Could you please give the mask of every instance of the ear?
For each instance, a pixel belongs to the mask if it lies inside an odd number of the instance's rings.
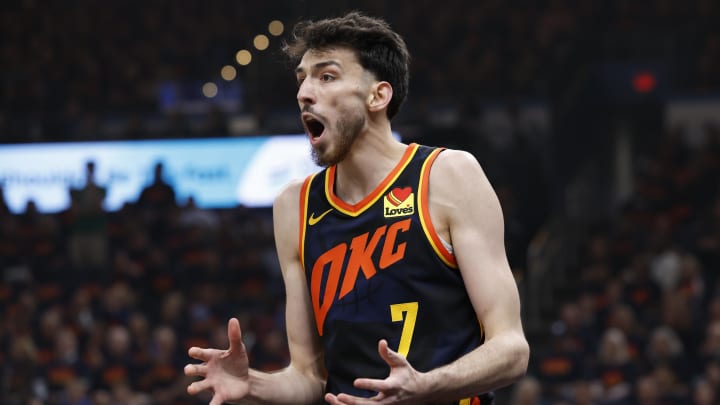
[[[373,84],[372,89],[368,97],[368,107],[371,112],[377,112],[387,108],[387,106],[391,100],[393,95],[393,91],[392,87],[389,82],[384,81],[380,81]]]

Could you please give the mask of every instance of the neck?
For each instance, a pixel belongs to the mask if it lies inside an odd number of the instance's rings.
[[[337,165],[337,176],[335,184],[335,194],[348,204],[354,204],[360,201],[375,189],[397,164],[408,146],[395,140],[388,125],[386,130],[378,133],[367,132],[361,135],[356,141],[347,157]]]

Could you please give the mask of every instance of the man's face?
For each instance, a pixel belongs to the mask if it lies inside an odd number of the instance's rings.
[[[299,87],[297,97],[301,113],[301,118],[312,147],[313,158],[317,164],[325,167],[339,163],[346,157],[354,143],[365,127],[367,114],[366,101],[373,79],[372,75],[361,67],[354,52],[346,48],[333,48],[324,50],[310,50],[306,52],[296,70],[296,76]]]

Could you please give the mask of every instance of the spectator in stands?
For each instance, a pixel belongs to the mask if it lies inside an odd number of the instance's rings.
[[[59,405],[93,405],[88,392],[89,386],[88,382],[85,380],[76,378],[66,384],[63,397],[59,402]]]
[[[187,199],[185,204],[182,209],[178,219],[178,224],[182,226],[190,228],[216,230],[219,225],[219,218],[217,214],[209,210],[202,209],[198,206],[194,196],[189,196]]]
[[[139,377],[139,373],[142,368],[137,365],[134,360],[130,338],[130,334],[125,326],[118,324],[108,326],[102,353],[103,359],[101,368],[94,377],[95,384],[95,388],[110,390],[115,386],[121,384],[126,384],[134,386]]]
[[[135,208],[139,209],[139,214],[144,216],[145,226],[137,230],[154,240],[163,242],[172,227],[176,212],[177,205],[175,189],[170,183],[167,178],[166,168],[163,161],[157,161],[153,168],[153,175],[151,183],[145,186],[142,190],[139,196]]]
[[[720,390],[720,358],[717,357],[705,358],[703,369],[697,374],[702,378],[706,379],[712,386],[719,390]]]
[[[708,380],[701,378],[694,382],[693,385],[692,400],[695,405],[712,405],[718,403],[718,387],[711,384]]]
[[[37,349],[31,336],[27,334],[18,334],[13,336],[9,336],[10,340],[6,342],[7,351],[2,366],[2,392],[4,401],[9,405],[19,405],[24,404],[24,401],[30,398],[40,398],[47,397],[47,392],[35,384],[35,379],[38,377],[39,369],[37,361]]]
[[[80,386],[71,388],[69,387],[80,381],[87,382],[91,377],[91,371],[82,358],[79,346],[79,341],[74,330],[66,326],[59,328],[56,332],[54,348],[50,358],[43,366],[44,381],[54,398],[59,398],[61,393],[69,389],[74,392],[69,396],[77,397]]]
[[[542,382],[543,396],[555,400],[563,399],[566,392],[571,390],[575,382],[586,377],[588,367],[585,363],[583,353],[578,350],[578,343],[572,335],[567,335],[561,331],[557,331],[543,344],[538,346],[530,373]]]
[[[617,303],[608,311],[608,315],[605,322],[606,328],[616,328],[623,332],[628,342],[631,358],[635,360],[639,356],[639,352],[645,347],[647,338],[647,332],[642,324],[638,320],[632,307],[621,301]]]
[[[594,371],[596,381],[600,390],[599,400],[604,401],[615,401],[619,402],[623,401],[627,401],[631,398],[632,388],[637,378],[637,369],[631,358],[631,354],[626,335],[621,330],[614,328],[610,328],[604,332],[600,342],[600,346],[597,355],[597,364]]]
[[[651,277],[648,262],[648,255],[643,252],[637,252],[629,257],[629,265],[622,272],[625,282],[624,292],[623,294],[628,304],[632,306],[640,321],[646,326],[655,325],[660,322],[660,312],[662,296],[662,292],[658,283]]]
[[[708,360],[720,357],[720,321],[714,321],[706,326],[705,334],[700,351],[700,354],[707,360]]]
[[[141,373],[137,386],[141,391],[150,394],[153,404],[164,404],[173,405],[182,398],[186,396],[185,389],[188,379],[183,376],[181,372],[183,361],[183,354],[179,347],[175,330],[168,326],[161,326],[154,329],[152,342],[149,348],[150,360],[147,365]]]
[[[138,199],[137,204],[141,209],[146,209],[151,210],[155,215],[171,209],[177,206],[175,192],[173,186],[169,184],[165,176],[165,169],[164,162],[159,161],[154,164],[152,183],[143,188]]]
[[[539,405],[543,403],[541,401],[542,397],[542,388],[539,381],[536,378],[528,376],[519,381],[514,387],[512,396],[510,401],[510,405]]]
[[[98,183],[96,177],[96,167],[94,161],[88,161],[85,166],[85,185],[70,190],[71,204],[69,210],[70,217],[68,245],[71,263],[75,271],[102,270],[108,262],[108,252],[107,217],[103,209],[103,203],[107,192],[106,188]]]
[[[686,348],[696,347],[700,344],[699,339],[702,334],[702,329],[703,325],[698,324],[698,320],[701,314],[695,312],[689,300],[684,295],[677,292],[667,292],[663,300],[662,309],[662,322],[676,332]]]
[[[678,370],[673,369],[671,365],[667,364],[660,364],[653,369],[652,374],[658,383],[659,395],[662,401],[675,405],[687,404],[690,399],[691,393],[688,385],[678,373]]]
[[[692,371],[689,366],[688,355],[685,350],[682,342],[673,329],[663,325],[656,328],[651,333],[644,358],[648,363],[647,367],[650,369],[661,364],[670,364],[674,369],[678,370],[681,376],[687,376]]]
[[[643,375],[637,379],[635,386],[635,402],[639,405],[665,405],[666,403],[661,401],[659,384],[656,378],[651,375]]]

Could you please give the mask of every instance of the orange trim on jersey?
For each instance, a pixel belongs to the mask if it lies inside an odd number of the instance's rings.
[[[306,178],[301,188],[299,199],[299,254],[301,265],[305,271],[304,251],[305,241],[305,236],[307,225],[307,215],[309,196],[310,185],[317,173],[314,173]]]
[[[429,209],[429,185],[430,169],[433,163],[439,154],[444,149],[436,149],[429,155],[423,164],[421,171],[418,195],[419,216],[422,227],[431,245],[437,254],[444,263],[453,268],[457,268],[457,263],[455,257],[445,246],[437,233],[435,228],[431,220]]]
[[[458,405],[482,405],[482,401],[479,397],[475,396],[476,397],[467,398],[463,399],[458,402]]]
[[[407,148],[397,165],[393,169],[375,189],[361,201],[352,205],[345,202],[338,197],[334,191],[335,187],[335,178],[337,167],[334,165],[328,168],[325,181],[325,191],[330,205],[339,211],[349,216],[356,217],[377,201],[386,191],[389,186],[394,183],[405,168],[410,162],[415,153],[420,146],[412,142]]]

